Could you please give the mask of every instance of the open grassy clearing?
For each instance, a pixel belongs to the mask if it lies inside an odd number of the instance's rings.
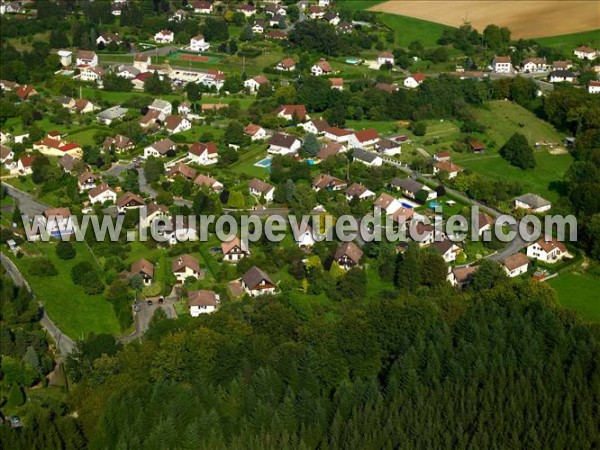
[[[65,332],[70,338],[78,339],[91,333],[108,333],[115,334],[119,333],[120,329],[111,304],[106,299],[104,294],[90,296],[83,292],[83,288],[74,284],[70,274],[72,267],[79,262],[88,261],[96,265],[96,261],[84,242],[72,242],[76,249],[77,255],[73,260],[65,261],[59,259],[55,252],[57,241],[52,239],[50,242],[33,244],[29,243],[23,244],[26,252],[46,256],[58,270],[58,274],[51,277],[38,277],[30,274],[30,258],[12,259],[25,276],[37,297],[43,304],[49,315],[59,328]]]
[[[268,155],[265,146],[262,144],[257,144],[255,148],[251,148],[241,155],[237,162],[230,166],[230,171],[234,173],[244,174],[256,177],[263,178],[267,176],[268,172],[266,168],[255,166],[255,163],[263,159]]]
[[[575,47],[582,45],[586,45],[595,48],[600,48],[600,29],[595,29],[595,30],[569,34],[554,36],[538,38],[536,40],[540,45],[545,46],[552,47],[570,54]]]
[[[433,47],[437,45],[437,41],[441,36],[443,32],[449,26],[417,18],[385,13],[381,13],[381,19],[382,23],[394,31],[395,35],[394,47],[407,47],[412,41],[420,41],[426,47]],[[410,5],[415,5],[411,1]]]
[[[379,4],[384,3],[384,0],[343,0],[339,2],[340,6],[347,9],[356,11],[368,9]]]
[[[434,0],[427,0],[416,2],[389,1],[375,6],[369,10],[411,17],[446,25],[457,27],[463,24],[465,20],[481,32],[489,23],[507,27],[511,30],[513,38],[531,38],[580,32],[597,29],[600,22],[600,10],[596,2],[575,0],[571,1],[554,1],[504,0],[472,1],[468,0],[445,2]],[[413,33],[406,33],[408,37],[413,37]]]
[[[600,295],[598,295],[600,280],[588,274],[574,273],[564,273],[547,282],[557,291],[559,301],[562,306],[577,311],[583,320],[590,322],[600,322]]]

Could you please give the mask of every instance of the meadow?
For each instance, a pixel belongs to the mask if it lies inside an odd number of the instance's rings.
[[[598,288],[600,285],[600,280],[588,274],[576,273],[564,273],[547,282],[554,288],[557,293],[559,302],[562,306],[577,311],[583,320],[587,322],[600,322],[600,295],[598,295]]]

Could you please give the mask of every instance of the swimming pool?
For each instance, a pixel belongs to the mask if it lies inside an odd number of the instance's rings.
[[[317,161],[313,160],[315,159],[309,158],[307,160],[306,158],[306,163],[310,165],[314,165],[317,164]]]
[[[355,65],[361,63],[362,61],[361,59],[353,58],[349,58],[345,60],[346,63],[353,64]]]
[[[264,158],[253,165],[264,168],[269,168],[271,165],[271,158]]]
[[[433,209],[436,208],[441,208],[442,206],[439,202],[435,201],[432,201],[428,203],[428,206]]]
[[[401,205],[405,208],[409,209],[413,209],[413,205],[409,204],[410,203],[401,202]]]

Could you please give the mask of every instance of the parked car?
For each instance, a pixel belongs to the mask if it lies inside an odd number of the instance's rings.
[[[147,300],[147,304],[148,306],[152,306],[153,305],[153,301],[151,300]]]

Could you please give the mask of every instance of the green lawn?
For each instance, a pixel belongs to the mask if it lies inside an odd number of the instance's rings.
[[[119,333],[120,329],[112,307],[103,294],[97,295],[86,295],[81,287],[74,284],[70,275],[71,268],[79,262],[86,261],[96,264],[92,254],[84,242],[73,242],[76,249],[77,255],[73,260],[65,261],[59,259],[55,252],[57,241],[52,239],[51,241],[25,245],[25,250],[40,253],[49,258],[58,270],[58,274],[51,277],[37,277],[29,274],[29,258],[13,259],[30,284],[37,297],[43,304],[49,315],[59,328],[73,339],[78,339],[90,333],[108,333],[115,334]]]
[[[347,9],[356,11],[368,9],[378,4],[383,3],[383,0],[344,0],[339,2],[339,5]]]
[[[565,307],[577,311],[583,319],[588,322],[600,322],[600,297],[598,294],[600,284],[600,280],[587,274],[573,273],[564,273],[553,279],[548,282],[557,292],[560,304]]]
[[[487,127],[485,134],[491,138],[495,143],[498,149],[516,132],[520,132],[526,136],[531,144],[544,141],[552,142],[558,144],[562,144],[562,136],[552,125],[536,117],[533,113],[517,104],[509,101],[496,100],[496,101],[487,102],[485,107],[471,109],[478,121]],[[524,124],[523,128],[519,124]]]
[[[73,133],[68,135],[68,139],[75,142],[81,146],[88,145],[95,145],[94,136],[100,128],[89,128],[89,129]]]
[[[594,48],[600,47],[600,29],[583,32],[564,35],[546,37],[534,39],[541,45],[552,47],[565,52],[566,54],[571,55],[573,50],[580,45],[585,45]]]
[[[392,132],[396,132],[399,128],[397,122],[391,121],[371,121],[366,120],[362,121],[346,121],[346,127],[351,128],[357,130],[361,130],[369,128],[374,128],[381,134],[388,134]]]
[[[412,41],[420,41],[426,47],[433,47],[437,45],[437,41],[441,36],[444,30],[452,27],[440,24],[409,17],[385,13],[380,13],[381,22],[395,32],[395,47],[407,47]]]
[[[483,175],[492,179],[500,179],[520,181],[523,184],[524,192],[531,192],[539,195],[552,201],[558,200],[559,194],[555,191],[550,189],[552,181],[561,181],[566,171],[572,163],[572,158],[569,154],[561,155],[552,155],[544,151],[535,154],[537,165],[534,169],[522,170],[511,165],[498,155],[469,155],[468,159],[463,155],[454,154],[454,161],[461,166]]]
[[[263,179],[267,178],[268,172],[266,168],[259,167],[254,165],[257,162],[265,158],[267,154],[264,143],[253,148],[252,147],[243,154],[237,162],[230,166],[230,171],[236,173],[244,174],[257,177]]]

